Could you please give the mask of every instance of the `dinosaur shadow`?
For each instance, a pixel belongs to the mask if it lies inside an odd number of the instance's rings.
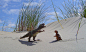
[[[17,40],[22,44],[26,44],[24,45],[30,46],[37,45],[35,44],[33,43],[38,43],[33,41],[31,42],[21,40]]]

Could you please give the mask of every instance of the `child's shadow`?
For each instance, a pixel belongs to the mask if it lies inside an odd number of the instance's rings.
[[[51,42],[49,43],[52,43],[59,42],[57,41],[59,40],[55,40]]]
[[[36,44],[33,44],[34,41],[30,42],[21,40],[17,40],[22,44],[24,44],[28,46],[32,46]],[[36,43],[37,42],[35,42],[35,43]]]

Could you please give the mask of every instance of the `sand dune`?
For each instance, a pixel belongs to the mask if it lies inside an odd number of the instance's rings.
[[[20,41],[19,37],[24,35],[28,32],[17,33],[13,32],[6,32],[0,31],[0,52],[86,52],[86,45],[85,47],[86,43],[86,19],[83,18],[82,21],[78,36],[77,43],[76,40],[76,36],[75,36],[78,29],[78,25],[80,21],[80,17],[75,17],[73,18],[69,18],[65,20],[67,21],[63,20],[60,20],[60,22],[62,25],[62,27],[60,25],[58,22],[58,21],[50,23],[46,25],[46,28],[44,28],[45,32],[39,33],[36,38],[36,39],[40,39],[42,41],[28,42],[27,39],[28,38],[22,39]],[[54,35],[54,30],[58,30],[58,31],[61,36],[63,40],[59,41],[54,41],[57,39],[54,37],[55,33]],[[63,29],[61,28],[63,27]]]

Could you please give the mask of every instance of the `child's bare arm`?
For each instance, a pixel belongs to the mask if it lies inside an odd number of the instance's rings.
[[[55,35],[54,37],[56,37]]]

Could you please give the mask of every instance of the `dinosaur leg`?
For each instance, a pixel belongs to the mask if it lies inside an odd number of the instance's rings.
[[[35,40],[36,36],[33,36],[33,40],[35,41],[37,40]]]
[[[31,37],[31,36],[29,36],[28,41],[28,42],[32,42],[30,41]]]

